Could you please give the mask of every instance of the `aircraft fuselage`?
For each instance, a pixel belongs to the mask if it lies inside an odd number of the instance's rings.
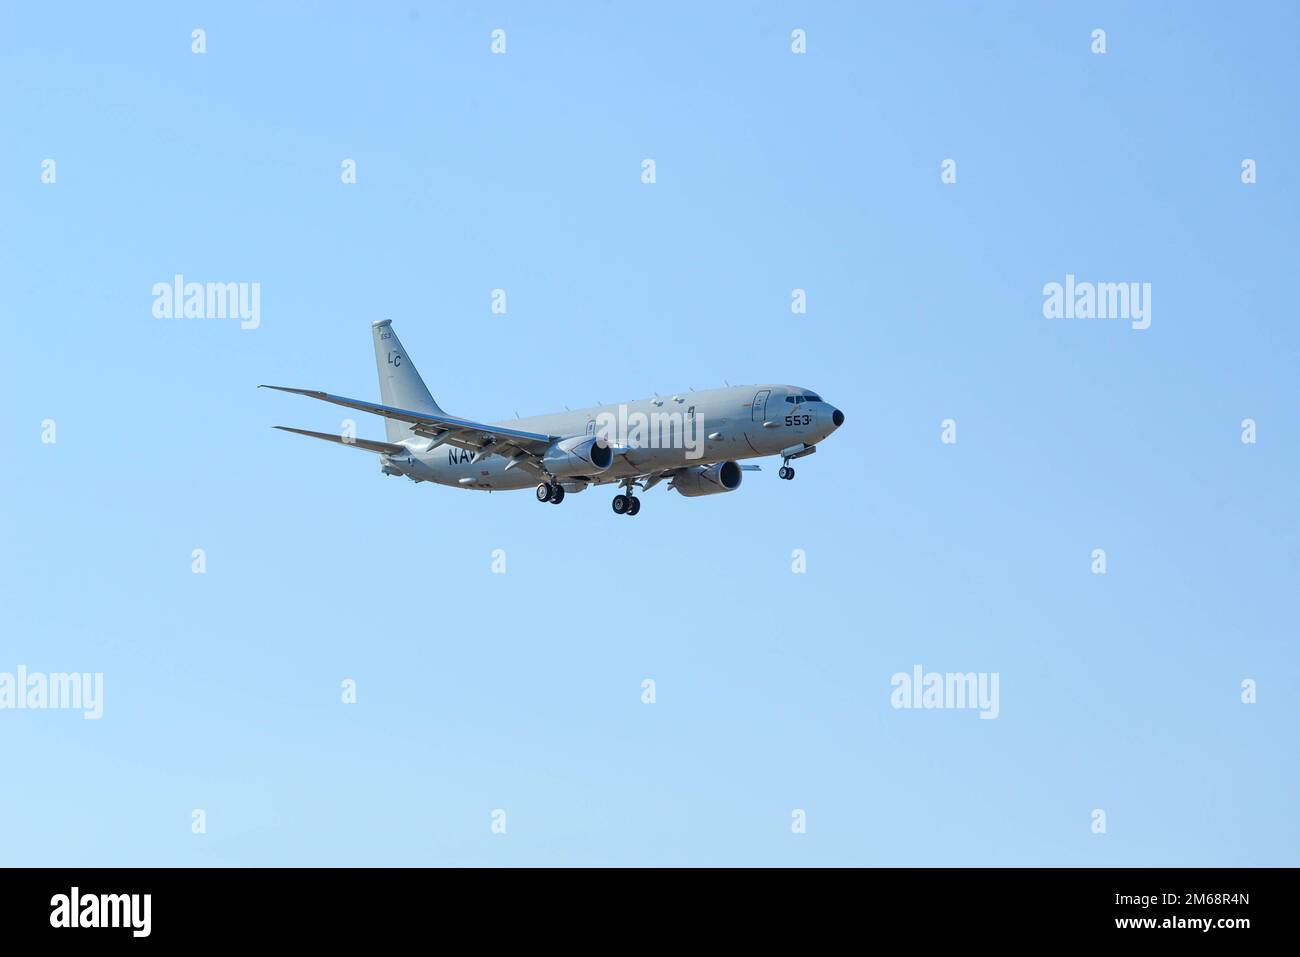
[[[662,469],[708,465],[726,460],[742,461],[815,445],[836,430],[836,409],[809,390],[774,383],[691,392],[520,419],[493,424],[563,437],[586,434],[607,435],[616,449],[628,448],[607,471],[562,483],[571,490],[591,484],[607,484]],[[431,441],[413,436],[402,443],[410,449],[409,455],[384,456],[385,463],[416,480],[479,490],[525,489],[538,483],[536,474],[520,468],[507,470],[508,460],[498,455],[475,460],[475,453],[444,444],[431,447]]]

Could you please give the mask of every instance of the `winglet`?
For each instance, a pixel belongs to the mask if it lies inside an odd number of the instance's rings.
[[[320,390],[314,390],[268,385],[259,385],[258,388],[264,388],[321,399],[325,399],[328,394]]]

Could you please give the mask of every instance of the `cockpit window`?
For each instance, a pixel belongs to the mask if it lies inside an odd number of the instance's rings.
[[[802,401],[815,402],[822,402],[821,398],[817,395],[812,393],[806,393],[801,397]]]

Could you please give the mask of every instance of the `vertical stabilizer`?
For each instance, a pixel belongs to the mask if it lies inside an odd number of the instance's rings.
[[[392,328],[391,319],[372,322],[372,328],[382,405],[417,412],[444,414],[429,392],[418,372]],[[399,420],[385,419],[388,440],[393,443],[411,437],[408,424]]]

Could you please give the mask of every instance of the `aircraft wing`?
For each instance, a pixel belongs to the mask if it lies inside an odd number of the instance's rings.
[[[498,454],[526,465],[532,464],[541,458],[557,437],[471,421],[436,413],[415,412],[329,394],[322,391],[265,385],[259,387],[306,396],[348,408],[410,423],[415,434],[432,439],[435,444],[447,444],[483,455]]]

